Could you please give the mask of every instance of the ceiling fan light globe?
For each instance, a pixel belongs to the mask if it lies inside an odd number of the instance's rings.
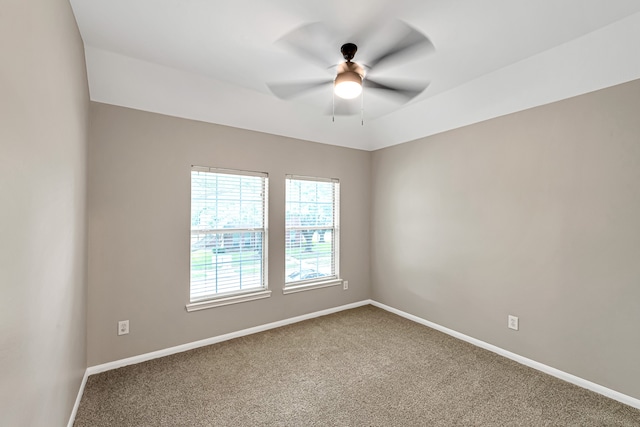
[[[361,94],[362,88],[360,84],[353,82],[343,82],[335,86],[335,94],[339,97],[345,99],[351,99],[355,98]]]
[[[336,96],[345,99],[353,99],[360,95],[362,91],[362,77],[358,73],[351,71],[344,71],[346,72],[339,73],[336,78],[334,84],[334,92]]]

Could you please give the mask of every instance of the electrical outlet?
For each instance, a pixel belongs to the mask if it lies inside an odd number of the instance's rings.
[[[129,334],[129,320],[118,321],[118,335],[124,335]]]
[[[511,315],[508,315],[508,328],[515,330],[518,330],[519,328],[519,318],[515,316]]]
[[[349,282],[345,280],[344,282],[343,280],[343,288],[344,290],[348,290],[349,283],[347,283]]]

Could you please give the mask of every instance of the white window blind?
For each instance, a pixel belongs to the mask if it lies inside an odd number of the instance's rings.
[[[191,255],[190,302],[196,302],[251,291],[267,289],[267,199],[268,179],[265,173],[247,172],[193,166],[191,173]]]
[[[339,278],[339,183],[337,179],[327,179],[286,175],[286,233],[285,254],[286,258],[285,273],[285,286],[322,281]]]

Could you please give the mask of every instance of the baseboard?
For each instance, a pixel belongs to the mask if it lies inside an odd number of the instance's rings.
[[[372,300],[365,300],[357,302],[319,311],[262,325],[226,334],[205,339],[136,356],[131,357],[103,364],[92,366],[87,368],[88,375],[91,375],[130,365],[139,363],[166,356],[221,342],[240,337],[280,327],[310,319],[346,310],[372,304]]]
[[[318,317],[342,311],[367,305],[372,305],[418,323],[434,329],[527,366],[602,395],[638,409],[640,409],[640,400],[576,376],[519,355],[424,319],[378,302],[373,300],[363,300],[358,302],[315,312],[238,331],[165,349],[90,367],[86,370],[71,416],[68,427],[72,427],[88,376],[114,369],[182,352],[201,347],[260,332],[280,327]]]
[[[68,427],[73,427],[75,419],[85,387],[87,382],[88,376],[88,370],[85,371],[79,390],[72,410],[68,424]]]
[[[372,305],[400,316],[444,333],[510,359],[519,363],[563,380],[578,386],[605,396],[635,408],[640,409],[640,400],[600,385],[541,363],[508,351],[496,346],[474,338],[416,316],[372,300],[370,305]]]

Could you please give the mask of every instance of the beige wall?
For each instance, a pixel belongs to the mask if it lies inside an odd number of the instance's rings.
[[[640,399],[640,333],[640,119],[640,80],[630,83],[375,152],[372,158],[372,294],[374,299],[487,342]],[[507,314],[520,316],[520,331],[507,330]]]
[[[2,57],[0,72],[0,426],[59,426],[67,424],[86,366],[85,348],[86,256],[85,202],[87,126],[89,98],[82,43],[68,0],[4,0],[0,9],[0,50]]]
[[[369,260],[370,153],[160,115],[91,102],[90,127],[88,215],[89,223],[88,365],[95,365],[174,346],[365,299],[370,295]],[[185,309],[189,288],[190,169],[191,164],[269,172],[269,287],[273,292],[270,298],[188,313]],[[350,289],[346,291],[337,286],[283,296],[284,272],[284,178],[286,173],[339,178],[341,183],[341,276],[349,281]],[[117,320],[130,319],[130,335],[116,336]]]

